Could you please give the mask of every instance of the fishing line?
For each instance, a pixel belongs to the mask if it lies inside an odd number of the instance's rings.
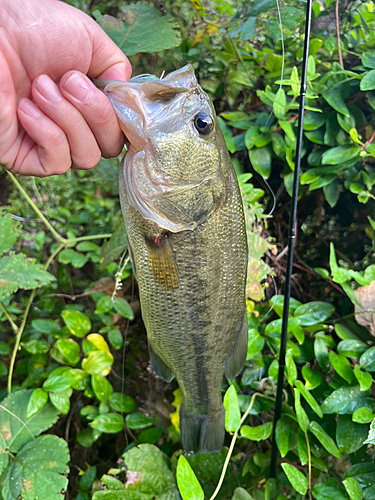
[[[301,152],[303,136],[303,123],[306,91],[307,69],[308,55],[311,24],[311,10],[312,0],[307,0],[305,27],[305,33],[301,79],[300,96],[295,163],[293,182],[293,189],[292,198],[288,242],[288,250],[283,311],[281,339],[279,357],[279,366],[274,420],[273,423],[273,433],[272,450],[270,474],[270,478],[276,478],[278,450],[276,440],[276,426],[281,414],[281,410],[283,391],[285,360],[287,336],[289,307],[291,291],[291,280],[293,261],[293,253],[296,236],[296,231],[297,209],[299,185],[299,178],[301,159]]]

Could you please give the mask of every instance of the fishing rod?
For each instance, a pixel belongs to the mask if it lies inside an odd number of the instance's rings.
[[[286,273],[281,340],[279,358],[279,365],[276,400],[275,405],[275,412],[273,424],[273,431],[272,452],[270,474],[270,478],[276,478],[277,468],[278,449],[276,441],[276,426],[281,414],[281,409],[283,393],[283,385],[288,324],[288,319],[291,290],[291,280],[294,248],[296,236],[296,224],[300,169],[302,144],[303,136],[303,123],[306,91],[307,71],[308,56],[311,25],[311,10],[312,0],[307,0],[306,10],[305,33],[301,80],[297,135],[295,163],[293,182],[293,187],[288,242],[288,251]]]

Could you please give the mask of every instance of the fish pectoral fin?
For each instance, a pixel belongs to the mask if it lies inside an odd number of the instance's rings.
[[[152,367],[156,374],[158,376],[165,381],[169,383],[174,379],[174,375],[164,362],[155,352],[150,342],[149,343],[149,354]]]
[[[225,366],[224,371],[226,376],[228,380],[232,380],[241,370],[246,360],[247,355],[248,339],[248,328],[247,315],[245,312],[245,316],[244,320],[239,337],[232,351],[228,356],[225,362]]]
[[[155,238],[156,242],[148,239],[146,239],[146,244],[148,248],[152,273],[156,282],[164,286],[165,290],[170,291],[178,288],[179,284],[178,273],[177,267],[174,255],[169,241],[167,235],[165,235],[158,238]]]

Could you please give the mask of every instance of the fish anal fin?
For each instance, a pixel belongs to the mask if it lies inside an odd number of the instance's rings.
[[[155,372],[160,378],[169,383],[173,380],[174,376],[172,372],[167,366],[164,362],[156,353],[153,348],[151,344],[149,342],[149,354],[152,367]]]
[[[233,349],[226,359],[224,371],[226,376],[228,380],[232,380],[241,370],[246,360],[247,355],[248,337],[248,328],[247,315],[245,312],[245,316],[241,331],[237,341]]]
[[[152,240],[146,239],[146,242],[149,252],[151,268],[155,281],[160,284],[163,285],[166,291],[170,291],[178,288],[179,285],[178,272],[173,251],[166,235],[156,237]]]

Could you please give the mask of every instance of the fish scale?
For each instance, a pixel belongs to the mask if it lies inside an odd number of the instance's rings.
[[[235,173],[211,103],[196,81],[192,68],[187,66],[158,81],[153,79],[152,88],[147,86],[147,80],[140,83],[110,83],[103,89],[111,101],[124,131],[130,141],[130,148],[120,167],[120,197],[132,260],[139,287],[142,315],[147,332],[152,365],[157,374],[169,382],[175,377],[181,390],[180,427],[183,447],[190,453],[218,451],[224,443],[224,412],[221,394],[221,385],[224,372],[230,380],[240,371],[246,358],[247,346],[247,323],[245,301],[247,254],[246,232],[241,197]],[[209,133],[201,134],[194,126],[196,116],[201,116],[200,123],[212,123]],[[172,111],[167,124],[168,105]],[[161,175],[168,180],[160,186]]]

